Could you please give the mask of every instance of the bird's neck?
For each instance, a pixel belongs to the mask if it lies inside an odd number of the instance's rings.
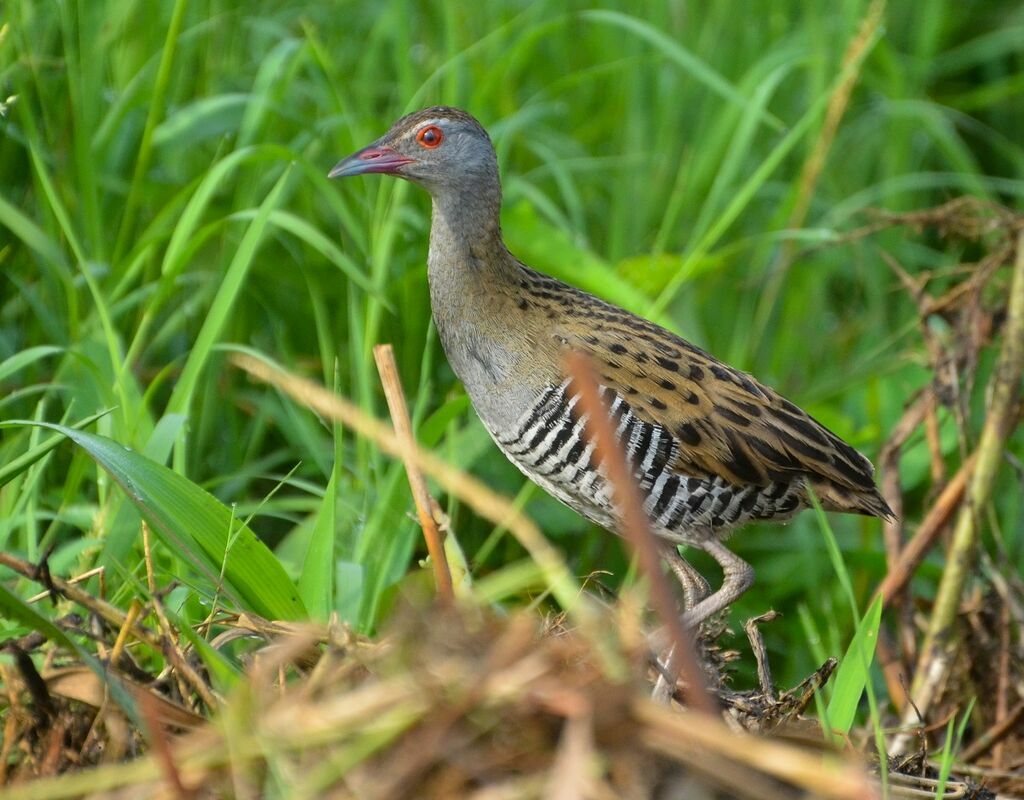
[[[500,224],[500,192],[493,189],[488,191],[435,194],[433,201],[428,268],[428,275],[435,315],[450,310],[458,310],[466,300],[481,296],[487,288],[498,288],[513,278],[517,263],[504,244]]]
[[[523,269],[507,249],[502,239],[496,198],[491,197],[465,197],[452,201],[445,197],[434,196],[428,266],[428,276],[433,317],[450,365],[467,387],[478,410],[487,418],[499,415],[500,409],[490,408],[492,387],[505,385],[516,372],[521,355],[519,344],[523,333],[509,327],[510,312]]]
[[[433,198],[430,242],[431,252],[438,249],[469,259],[472,251],[487,249],[491,252],[504,249],[500,226],[500,194],[496,197],[490,192],[465,191],[436,194]]]

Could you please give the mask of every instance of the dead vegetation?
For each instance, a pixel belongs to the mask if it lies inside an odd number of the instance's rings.
[[[5,644],[15,667],[3,666],[3,738],[0,783],[10,798],[392,797],[553,798],[867,798],[881,795],[871,733],[862,731],[839,748],[803,712],[832,671],[828,664],[789,693],[777,694],[755,626],[747,630],[762,676],[758,691],[735,692],[723,667],[730,657],[706,640],[698,658],[686,631],[675,630],[643,519],[634,520],[629,538],[650,581],[653,610],[669,628],[661,637],[677,653],[660,670],[691,709],[651,702],[651,623],[631,593],[609,608],[577,600],[566,566],[532,522],[491,490],[417,448],[404,424],[397,433],[319,387],[241,356],[234,362],[406,461],[425,529],[438,521],[420,472],[520,538],[568,616],[550,621],[523,610],[505,618],[465,604],[406,602],[389,630],[373,642],[342,629],[283,626],[249,617],[217,617],[200,633],[214,649],[246,644],[247,674],[232,686],[210,675],[194,644],[170,623],[157,602],[123,611],[45,570],[3,554],[4,566],[38,582],[58,606],[58,625]],[[1021,419],[1020,389],[1024,334],[1024,218],[992,204],[961,200],[928,211],[879,217],[852,239],[897,226],[960,245],[978,257],[936,273],[914,273],[887,259],[916,306],[932,378],[909,403],[882,452],[883,494],[901,518],[884,529],[888,573],[877,590],[888,608],[878,650],[889,695],[887,784],[891,797],[935,797],[938,772],[928,755],[943,743],[949,721],[973,708],[946,798],[1024,794],[1024,583],[1004,556],[1000,533],[988,511],[998,472],[1010,471],[1019,490],[1023,465],[1004,447]],[[901,489],[900,453],[914,437],[925,437],[931,457],[928,495],[907,501]],[[912,595],[909,579],[934,548],[945,548],[945,573],[934,603]],[[988,348],[996,349],[996,367],[988,371],[982,427],[970,405]],[[959,447],[953,458],[939,448],[939,416],[956,419]],[[451,596],[440,541],[430,545],[442,594]]]

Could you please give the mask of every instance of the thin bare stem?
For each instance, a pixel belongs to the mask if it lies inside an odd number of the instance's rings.
[[[126,626],[132,636],[158,650],[162,650],[162,643],[158,635],[137,622],[128,623],[128,616],[124,611],[56,576],[51,576],[49,580],[53,587],[70,600],[86,608],[114,627],[121,628]],[[7,553],[0,552],[0,564],[32,580],[38,580],[36,565]]]
[[[414,462],[412,455],[415,444],[410,417],[391,344],[381,344],[374,347],[373,352],[396,434],[401,449],[400,456],[404,465],[434,573],[438,596],[443,602],[451,602],[454,598],[452,579],[443,544],[442,537],[432,511],[434,504],[424,477]]]
[[[917,567],[937,540],[939,535],[959,505],[963,496],[968,478],[974,466],[975,456],[971,455],[961,466],[950,482],[945,487],[922,522],[914,536],[901,551],[897,559],[876,591],[876,595],[883,596],[883,605],[888,606],[908,583]]]
[[[626,456],[615,437],[609,409],[601,399],[597,382],[588,357],[575,351],[567,359],[567,370],[578,392],[580,410],[586,418],[585,432],[594,442],[596,459],[603,467],[614,490],[615,500],[621,519],[621,531],[631,546],[650,585],[652,604],[668,630],[674,645],[668,668],[670,685],[675,683],[673,671],[678,666],[687,684],[689,704],[696,710],[712,715],[717,713],[717,707],[704,686],[703,677],[695,656],[694,643],[682,620],[668,583],[660,565],[659,546],[643,508],[638,486],[628,465]]]

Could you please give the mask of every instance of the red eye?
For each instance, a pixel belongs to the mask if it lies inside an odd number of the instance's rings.
[[[442,143],[444,135],[442,131],[438,126],[430,125],[420,130],[417,134],[416,139],[419,144],[426,148],[432,149],[437,147]]]

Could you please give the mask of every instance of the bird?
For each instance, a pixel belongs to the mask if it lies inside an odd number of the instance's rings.
[[[775,390],[653,322],[525,265],[505,245],[500,224],[501,186],[496,152],[483,125],[469,113],[454,107],[435,106],[402,116],[379,138],[333,166],[329,178],[385,173],[425,188],[432,198],[427,274],[432,315],[445,356],[498,449],[533,482],[592,522],[616,533],[620,521],[613,490],[586,431],[586,415],[577,410],[580,398],[566,369],[567,353],[581,351],[594,367],[601,396],[643,498],[643,508],[684,596],[683,620],[692,629],[729,606],[754,583],[754,569],[724,544],[729,533],[751,521],[784,522],[812,504],[812,492],[824,509],[890,519],[893,513],[875,485],[870,460]],[[716,591],[679,551],[681,545],[705,551],[722,567],[722,583]]]

